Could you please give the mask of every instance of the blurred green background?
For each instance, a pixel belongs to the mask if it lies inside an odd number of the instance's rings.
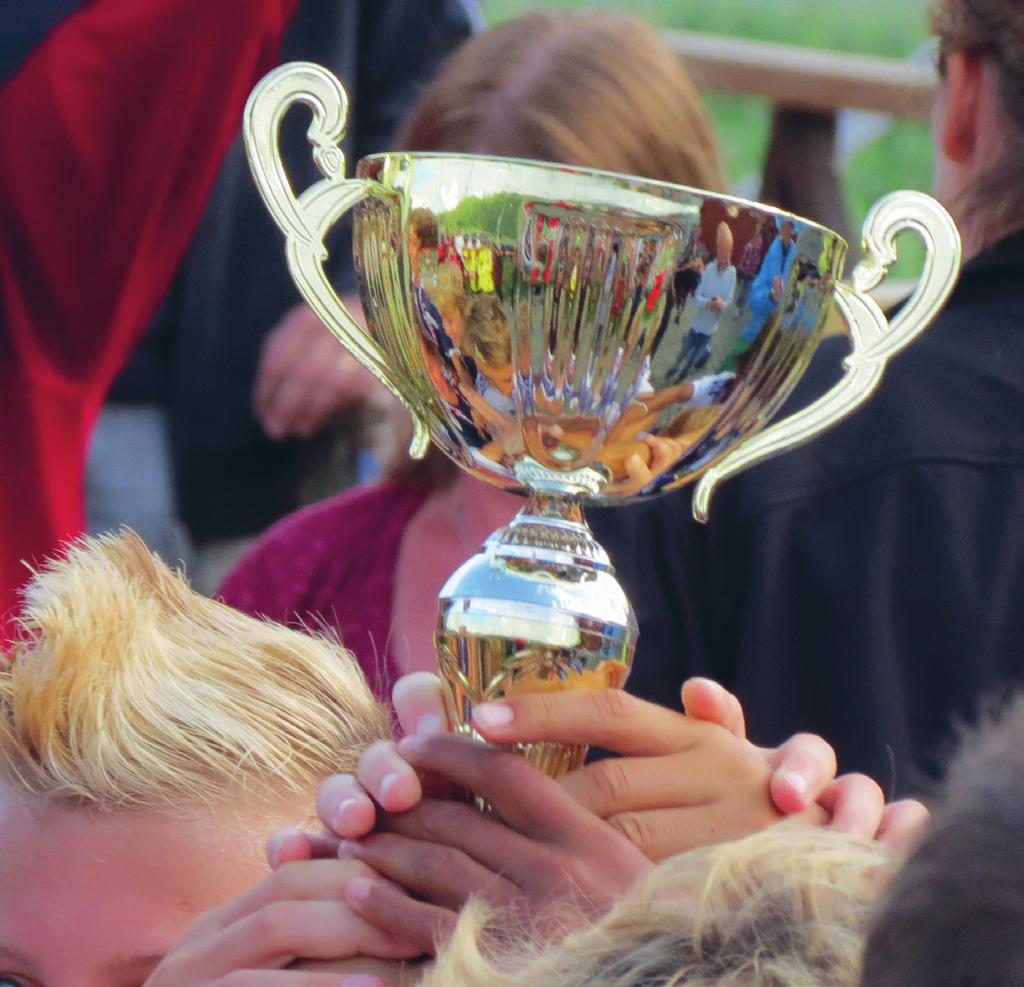
[[[589,0],[481,0],[489,23],[532,9],[601,7],[626,10],[664,29],[687,30],[904,59],[919,51],[928,39],[927,14],[928,0],[632,0],[628,3]],[[857,226],[871,204],[884,193],[899,188],[930,190],[932,173],[931,145],[925,123],[895,121],[889,129],[861,147],[843,165],[843,183],[849,218]],[[726,157],[731,183],[742,195],[754,192],[769,138],[771,106],[758,98],[709,93],[707,98]],[[920,269],[918,256],[904,258],[894,275],[911,276]],[[862,123],[862,131],[870,131],[871,123]]]

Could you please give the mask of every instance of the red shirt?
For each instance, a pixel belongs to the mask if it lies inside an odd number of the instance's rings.
[[[328,628],[337,632],[345,646],[355,654],[377,696],[387,703],[398,672],[388,652],[393,610],[396,571],[404,532],[432,491],[414,477],[404,477],[377,486],[357,487],[291,515],[269,528],[226,579],[218,594],[227,604],[247,613],[299,628]]]
[[[275,64],[278,43],[297,0],[94,0],[58,26],[0,90],[0,430],[0,648],[7,638],[19,588],[28,575],[22,560],[36,563],[83,529],[82,477],[88,435],[105,392],[158,305],[192,235],[226,149],[237,132],[245,99],[258,78]]]

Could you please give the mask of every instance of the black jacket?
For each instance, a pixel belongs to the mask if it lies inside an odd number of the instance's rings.
[[[172,443],[180,513],[196,541],[255,534],[294,508],[301,443],[269,441],[251,410],[251,394],[263,338],[300,299],[285,266],[284,240],[256,191],[240,139],[231,148],[190,251],[160,315],[110,394],[113,401],[164,405],[171,410]],[[350,99],[349,135],[344,146],[350,174],[360,156],[388,148],[400,120],[450,51],[470,35],[475,23],[476,0],[303,0],[282,45],[282,61],[309,60],[331,67],[345,83]],[[298,109],[287,117],[281,143],[295,188],[303,189],[317,179],[306,135],[309,117]],[[345,228],[330,242],[341,289],[351,287],[350,238]]]
[[[745,706],[752,739],[774,745],[798,730],[818,731],[837,747],[841,769],[866,771],[894,792],[920,791],[939,775],[954,724],[975,714],[983,697],[1019,683],[1024,671],[1024,232],[968,264],[948,306],[925,335],[894,359],[877,393],[864,408],[812,444],[754,468],[719,490],[706,529],[691,520],[688,490],[641,506],[590,512],[595,532],[608,549],[638,612],[642,636],[629,689],[659,702],[678,703],[679,682],[691,674],[712,675],[737,692]],[[824,344],[790,405],[801,406],[835,378],[846,342],[838,340]]]

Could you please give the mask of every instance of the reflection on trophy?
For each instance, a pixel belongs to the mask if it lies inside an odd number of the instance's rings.
[[[252,170],[269,209],[287,237],[288,263],[301,293],[333,333],[407,407],[416,425],[413,454],[423,455],[429,438],[471,475],[526,496],[521,513],[451,576],[441,593],[436,638],[439,663],[459,729],[468,732],[474,704],[518,693],[579,688],[621,688],[627,677],[637,638],[636,619],[606,555],[585,524],[583,506],[641,500],[695,481],[694,514],[706,520],[714,487],[736,472],[818,435],[870,397],[888,360],[921,332],[944,303],[959,271],[960,243],[953,221],[935,201],[919,193],[895,193],[878,202],[864,224],[866,259],[854,272],[852,287],[839,282],[848,246],[829,229],[760,204],[674,185],[571,167],[477,156],[393,153],[369,156],[347,180],[339,146],[348,112],[344,90],[326,70],[301,62],[275,71],[256,88],[246,112],[245,134]],[[769,425],[811,359],[834,307],[847,325],[852,347],[843,378],[831,391],[797,414]],[[894,238],[907,229],[924,239],[928,255],[918,289],[890,322],[868,295],[895,259]],[[282,116],[298,102],[313,110],[309,138],[323,180],[299,196],[293,193],[277,147]],[[347,313],[325,273],[327,233],[350,210],[353,216],[355,262],[368,329]],[[553,776],[580,765],[586,750],[538,743],[523,753]],[[739,284],[733,258],[759,254],[759,271]]]

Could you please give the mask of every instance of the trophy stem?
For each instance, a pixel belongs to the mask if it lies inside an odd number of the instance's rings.
[[[481,551],[458,569],[441,590],[436,641],[440,672],[448,687],[456,731],[475,735],[470,721],[475,704],[522,694],[584,688],[621,688],[627,677],[637,638],[636,619],[606,554],[587,526],[578,493],[533,490],[522,510],[509,525],[491,535]],[[557,777],[581,766],[586,756],[586,746],[545,743],[517,745],[516,749],[547,774]]]

